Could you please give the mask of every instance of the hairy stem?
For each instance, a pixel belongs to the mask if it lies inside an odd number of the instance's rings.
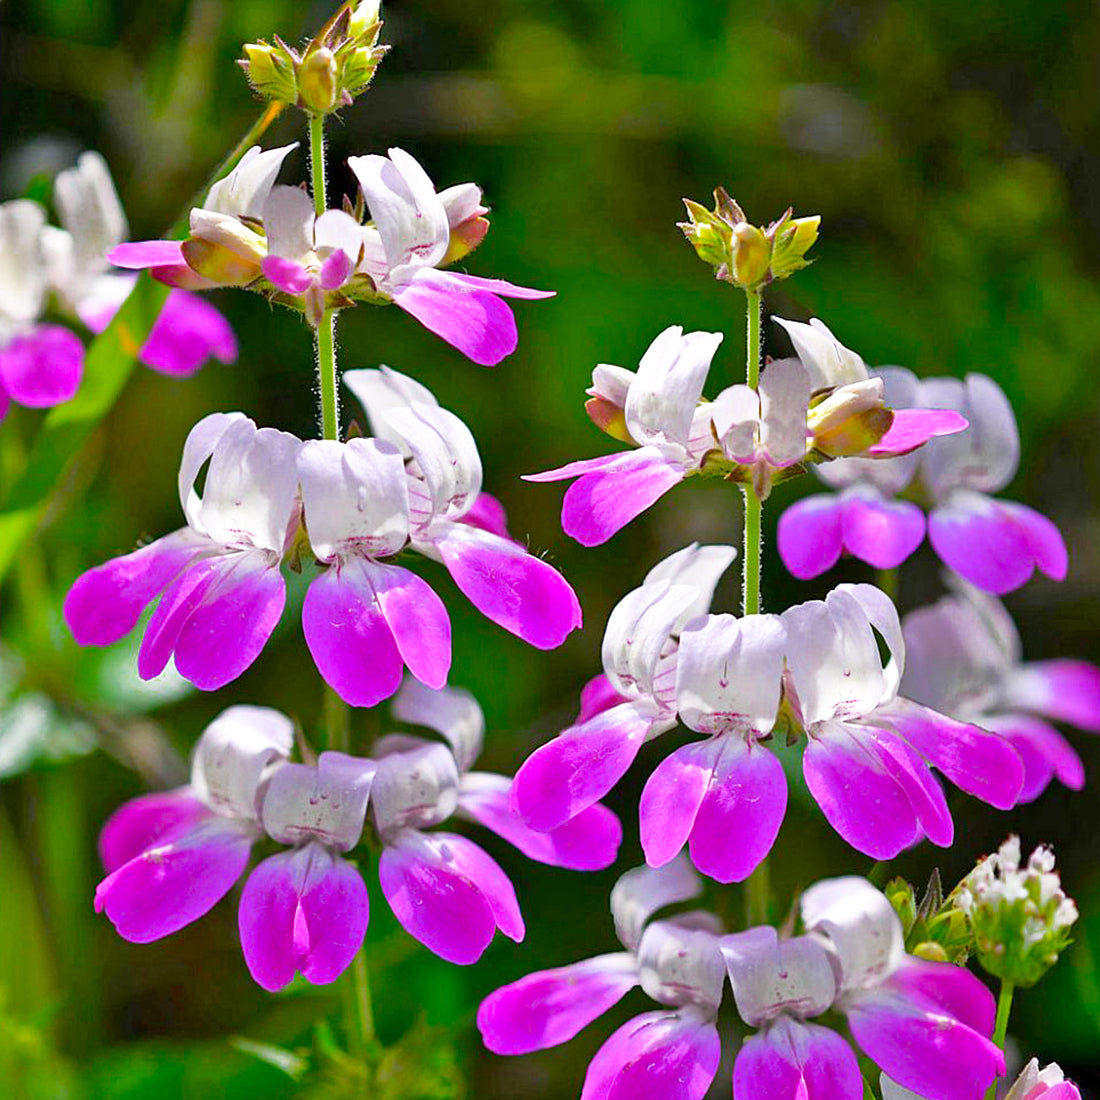
[[[1004,1051],[1007,1030],[1015,986],[1013,982],[1002,978],[999,993],[993,1042]],[[986,1092],[986,1100],[994,1100],[996,1093],[996,1079]]]
[[[315,210],[318,216],[326,211],[327,205],[325,157],[324,128],[324,117],[320,115],[310,115],[309,120],[311,181]]]
[[[339,440],[339,415],[335,339],[335,311],[329,308],[324,310],[316,332],[317,363],[322,439]],[[311,114],[309,123],[311,181],[315,211],[318,216],[325,211],[327,205],[325,163],[324,122],[323,116]]]

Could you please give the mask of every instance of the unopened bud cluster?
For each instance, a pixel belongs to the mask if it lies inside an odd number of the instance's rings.
[[[791,208],[765,229],[750,224],[740,206],[722,187],[714,191],[715,209],[711,211],[690,199],[683,199],[690,220],[679,225],[701,259],[714,266],[716,279],[730,282],[747,290],[755,290],[777,279],[783,279],[808,265],[805,255],[817,239],[821,216],[794,218]]]
[[[247,57],[239,62],[257,93],[266,98],[296,105],[314,115],[324,115],[351,104],[356,96],[366,89],[388,47],[377,45],[381,25],[378,0],[364,0],[359,4],[349,3],[342,7],[301,52],[295,50],[276,35],[272,46],[263,40],[243,46]]]

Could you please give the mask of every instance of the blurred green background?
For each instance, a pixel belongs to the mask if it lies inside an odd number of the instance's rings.
[[[871,364],[902,363],[922,374],[991,373],[1007,390],[1021,417],[1024,463],[1008,494],[1042,509],[1062,527],[1072,552],[1065,584],[1039,579],[1009,598],[1031,658],[1065,655],[1099,660],[1100,415],[1100,19],[1093,0],[888,2],[644,0],[395,0],[383,10],[389,54],[372,89],[330,128],[332,187],[351,187],[345,157],[399,145],[415,153],[440,186],[473,179],[484,187],[494,228],[466,268],[559,292],[550,303],[519,303],[520,350],[495,370],[478,369],[395,309],[360,308],[340,321],[341,366],[391,365],[422,380],[476,432],[490,489],[508,506],[512,532],[561,568],[580,594],[588,625],[551,655],[534,651],[474,613],[438,568],[430,572],[456,624],[452,683],[472,688],[488,715],[484,768],[509,771],[575,713],[578,688],[599,669],[599,644],[609,607],[660,557],[692,540],[737,541],[739,494],[711,483],[678,490],[602,548],[585,551],[560,533],[560,487],[525,485],[517,475],[611,449],[582,413],[583,390],[597,361],[631,365],[666,324],[725,331],[708,394],[743,376],[743,313],[738,294],[713,280],[676,229],[684,194],[704,202],[723,183],[759,224],[788,207],[824,218],[814,266],[766,294],[767,309],[789,317],[820,316]],[[0,736],[0,1097],[143,1098],[356,1095],[338,1061],[301,1082],[227,1041],[238,1036],[311,1055],[328,1041],[321,1021],[338,1016],[337,992],[296,987],[276,998],[253,987],[238,950],[234,898],[177,936],[143,948],[126,944],[92,911],[98,827],[124,798],[181,781],[187,751],[205,724],[232,701],[275,704],[317,735],[322,693],[293,612],[304,586],[293,577],[291,606],[271,644],[249,672],[216,696],[183,691],[172,681],[143,689],[133,672],[134,644],[80,653],[60,626],[59,601],[79,571],[180,525],[174,478],[187,429],[206,412],[234,409],[304,436],[315,430],[311,340],[297,317],[241,292],[215,295],[241,338],[240,362],[179,382],[140,369],[69,477],[0,595],[0,693],[8,696]],[[331,5],[280,0],[24,0],[0,6],[0,199],[20,196],[90,147],[109,159],[136,239],[158,236],[259,110],[234,62],[242,42],[277,32],[293,43],[325,22]],[[586,1061],[613,1027],[648,1003],[639,992],[562,1050],[504,1061],[481,1051],[472,1018],[481,995],[521,974],[615,948],[605,897],[617,873],[639,860],[635,807],[643,779],[681,734],[650,747],[610,801],[627,825],[618,869],[589,877],[539,866],[479,833],[514,879],[528,923],[526,944],[497,940],[476,968],[452,968],[400,933],[371,877],[370,969],[380,1036],[396,1048],[376,1097],[556,1098],[578,1095]],[[1035,805],[1006,815],[957,797],[957,845],[949,852],[924,847],[896,862],[918,884],[938,865],[950,884],[1010,830],[1055,845],[1067,888],[1083,909],[1077,943],[1041,985],[1018,995],[1012,1028],[1022,1054],[1057,1060],[1088,1089],[1100,1090],[1100,743],[1072,732],[1091,782],[1079,796],[1054,787]],[[780,914],[797,888],[824,874],[867,871],[797,788],[773,860]],[[764,602],[773,610],[868,573],[852,565],[811,586],[791,581],[773,553],[765,559]],[[937,564],[926,548],[903,571],[901,605],[908,609],[941,593]],[[9,479],[40,418],[20,410],[0,428]],[[817,485],[809,479],[778,488],[764,514],[768,534],[783,504]],[[304,138],[300,115],[287,111],[264,140],[270,146]],[[359,747],[388,725],[383,709],[352,716]],[[726,913],[741,913],[738,887],[710,892]],[[715,608],[735,609],[737,578],[726,578]],[[732,1040],[713,1093],[728,1097]],[[304,156],[295,154],[282,179],[304,176]]]

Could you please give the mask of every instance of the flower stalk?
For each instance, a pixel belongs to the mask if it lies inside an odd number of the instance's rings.
[[[339,440],[339,413],[335,345],[335,309],[325,308],[316,331],[317,364],[322,438],[328,440]],[[309,117],[310,160],[312,191],[316,216],[320,216],[327,209],[327,198],[324,133],[324,115],[314,114]]]

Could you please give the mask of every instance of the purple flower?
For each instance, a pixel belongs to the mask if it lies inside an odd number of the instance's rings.
[[[81,645],[110,645],[133,629],[147,604],[162,597],[145,631],[138,657],[138,671],[144,680],[159,676],[172,656],[179,673],[202,690],[216,690],[237,677],[255,661],[279,619],[285,602],[285,585],[278,566],[299,525],[297,454],[302,443],[292,435],[269,428],[258,429],[249,418],[236,414],[210,414],[193,427],[185,444],[179,477],[179,494],[188,525],[135,551],[90,570],[77,579],[64,600],[64,616],[74,639]],[[193,488],[196,476],[209,459],[209,467],[202,496]]]
[[[926,524],[932,548],[949,567],[979,588],[1001,594],[1025,584],[1035,568],[1057,580],[1065,578],[1068,556],[1061,535],[1046,517],[1023,505],[990,497],[1012,480],[1019,462],[1019,440],[1014,414],[1003,392],[991,378],[973,373],[965,381],[943,377],[919,381],[903,368],[882,368],[888,399],[960,412],[971,425],[967,432],[932,442],[919,456],[907,456],[876,465],[850,458],[818,470],[822,480],[842,490],[839,495],[812,495],[789,507],[780,520],[777,539],[781,556],[792,574],[806,580],[829,569],[844,551],[879,568],[892,568],[904,561],[924,539],[924,516],[914,504],[890,499],[917,478],[933,504]]]
[[[129,942],[146,943],[165,937],[200,918],[225,896],[244,871],[254,842],[261,836],[258,794],[264,770],[287,757],[293,744],[293,725],[285,716],[267,707],[237,706],[229,708],[207,727],[195,748],[190,786],[178,790],[142,796],[126,803],[105,823],[98,846],[108,876],[96,887],[95,911],[106,912],[119,934]]]
[[[951,716],[997,732],[1015,748],[1024,763],[1025,778],[1019,801],[1028,802],[1039,796],[1054,776],[1075,791],[1085,786],[1084,766],[1071,744],[1046,718],[1100,733],[1100,669],[1088,662],[1068,659],[1022,662],[1021,642],[1013,621],[999,600],[961,581],[955,582],[956,593],[908,614],[902,624],[908,655],[903,687],[908,697]]]
[[[588,1066],[581,1100],[702,1100],[717,1072],[721,1045],[715,1021],[722,996],[723,976],[715,920],[709,913],[691,912],[667,920],[649,921],[659,908],[698,896],[702,884],[682,859],[657,870],[639,868],[622,875],[611,894],[611,907],[618,936],[626,950],[599,956],[553,970],[537,972],[495,991],[481,1003],[476,1020],[485,1045],[497,1054],[520,1054],[563,1044],[620,1000],[632,987],[640,985],[651,998],[667,1007],[631,1018],[602,1045]]]
[[[538,862],[584,870],[602,869],[614,861],[622,835],[616,815],[596,804],[562,828],[548,833],[535,833],[508,808],[508,778],[468,770],[480,753],[485,723],[479,706],[469,693],[452,689],[437,692],[409,678],[394,702],[394,714],[401,720],[433,729],[445,738],[447,746],[400,733],[382,739],[375,748],[378,764],[372,799],[375,824],[384,848],[379,864],[380,883],[390,907],[405,930],[439,956],[455,964],[472,964],[481,956],[497,929],[518,942],[526,934],[513,887],[500,866],[476,844],[452,832],[423,831],[456,815],[485,826]]]
[[[555,829],[605,795],[626,772],[644,742],[672,728],[676,722],[676,662],[679,637],[686,624],[706,610],[718,580],[737,553],[730,547],[689,545],[650,570],[642,586],[625,596],[610,614],[605,632],[602,653],[606,684],[597,680],[586,692],[578,722],[535,751],[518,771],[512,789],[512,805],[520,816],[536,829]]]
[[[154,275],[171,285],[184,287],[247,286],[296,302],[316,325],[324,308],[342,308],[359,299],[396,304],[478,364],[493,366],[515,350],[518,338],[514,316],[502,298],[540,299],[554,295],[500,280],[438,270],[468,253],[484,236],[488,228],[478,186],[464,183],[438,193],[417,160],[400,149],[390,149],[388,157],[373,155],[348,158],[374,221],[363,226],[343,210],[329,210],[317,217],[309,197],[297,188],[274,186],[281,164],[297,144],[265,151],[253,146],[229,175],[212,187],[202,207],[192,209],[187,242],[149,241],[123,245],[110,252],[111,262],[127,268],[152,268]]]
[[[818,462],[849,454],[866,454],[876,458],[907,453],[936,435],[961,431],[967,424],[958,413],[907,409],[892,412],[883,405],[883,382],[870,377],[860,358],[837,343],[819,321],[810,326],[781,321],[791,332],[804,359],[772,361],[763,372],[758,391],[743,385],[729,387],[710,403],[700,397],[721,333],[685,333],[676,325],[657,336],[643,357],[636,373],[603,364],[594,370],[588,413],[601,429],[639,449],[571,463],[556,470],[526,476],[531,482],[578,478],[565,495],[562,512],[562,528],[585,547],[603,543],[685,477],[703,474],[752,483],[761,498],[768,496],[772,484],[809,457]]]
[[[786,632],[786,698],[807,736],[802,768],[810,791],[832,826],[855,848],[878,859],[889,859],[924,837],[943,847],[953,842],[953,825],[942,790],[928,770],[931,763],[961,789],[1001,809],[1016,805],[1023,783],[1023,765],[1013,746],[997,735],[947,717],[897,694],[905,663],[905,646],[895,607],[886,595],[871,585],[840,585],[822,601],[811,601],[788,609],[781,616]],[[884,668],[874,631],[883,637],[892,657]]]

